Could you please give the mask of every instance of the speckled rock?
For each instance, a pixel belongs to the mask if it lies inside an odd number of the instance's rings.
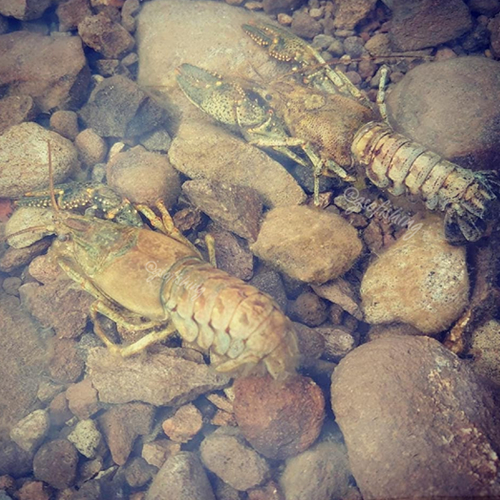
[[[203,179],[215,182],[244,186],[255,189],[259,194],[265,205],[269,207],[284,205],[296,205],[305,201],[305,194],[298,184],[282,165],[254,146],[250,145],[226,131],[221,127],[209,123],[208,119],[203,123],[183,123],[173,141],[169,151],[169,159],[175,168],[192,179]]]
[[[362,249],[362,244],[355,229],[351,226],[339,215],[314,209],[304,206],[277,207],[266,214],[257,242],[252,246],[252,251],[263,261],[292,278],[311,283],[321,284],[338,277],[347,271],[353,264],[360,254]],[[321,252],[316,251],[321,247]]]
[[[164,129],[160,128],[144,135],[139,138],[140,143],[149,151],[163,153],[167,153],[170,147],[172,140],[168,132]]]
[[[282,382],[272,381],[269,376],[264,377],[252,377],[236,379],[234,383],[235,398],[234,403],[234,411],[239,426],[244,436],[257,451],[268,458],[281,459],[295,455],[307,449],[318,437],[324,417],[324,397],[318,386],[310,379],[300,376],[293,377]]]
[[[29,96],[11,96],[0,99],[0,134],[1,134],[10,127],[35,118],[36,112],[33,99]]]
[[[54,488],[61,490],[70,486],[74,483],[76,476],[76,472],[78,460],[78,453],[74,446],[68,441],[64,439],[57,439],[43,444],[35,455],[33,463],[33,469],[35,478],[48,484]]]
[[[133,203],[142,203],[153,207],[157,200],[163,200],[167,208],[171,208],[176,202],[181,190],[179,176],[170,163],[166,155],[146,151],[142,146],[136,146],[130,150],[114,155],[107,165],[107,180],[109,185]]]
[[[101,163],[105,160],[108,150],[106,142],[91,129],[85,129],[76,136],[75,141],[75,145],[78,151],[80,160],[84,166],[93,166],[97,163]]]
[[[500,351],[500,324],[497,320],[492,320],[477,329],[473,332],[470,342],[470,354],[472,354],[472,368],[478,374],[484,377],[490,382],[500,387],[500,362],[498,354]]]
[[[173,416],[163,421],[162,426],[164,432],[169,438],[176,442],[184,443],[187,442],[197,434],[201,428],[203,423],[201,412],[192,404],[188,404],[180,407]]]
[[[255,287],[271,296],[278,304],[282,310],[286,310],[287,300],[286,294],[280,274],[273,270],[262,266],[256,273],[250,281],[250,284]]]
[[[32,20],[40,18],[51,3],[51,0],[0,0],[0,14],[22,20]]]
[[[409,72],[388,96],[387,103],[390,120],[395,129],[448,159],[468,168],[482,170],[494,168],[500,161],[500,103],[495,97],[500,91],[500,62],[482,57],[460,57],[440,62],[421,65]]]
[[[459,37],[472,28],[472,19],[468,8],[462,0],[448,0],[444,2],[437,0],[420,0],[409,3],[404,0],[395,0],[392,10],[392,19],[390,33],[395,49],[403,51],[417,50],[427,47],[432,47]]]
[[[95,457],[102,438],[100,431],[97,428],[95,421],[90,419],[86,419],[78,422],[73,430],[67,437],[68,441],[70,441],[82,455],[90,459]]]
[[[500,492],[499,471],[500,434],[495,426],[493,401],[464,362],[433,339],[427,337],[393,336],[370,342],[356,349],[340,362],[332,377],[332,407],[346,443],[352,472],[364,498],[368,500],[380,498],[417,498],[498,496]]]
[[[214,372],[209,366],[184,359],[176,354],[177,349],[163,349],[154,354],[142,357],[137,356],[126,359],[119,359],[104,348],[97,348],[90,351],[87,364],[90,379],[98,392],[100,401],[110,403],[124,403],[132,401],[142,401],[159,406],[179,405],[193,400],[198,396],[206,392],[221,388],[229,382],[229,378]]]
[[[145,500],[171,500],[175,498],[177,500],[215,500],[212,488],[202,465],[198,458],[194,453],[186,452],[181,452],[174,456],[167,459],[154,479],[153,482],[146,495]]]
[[[10,433],[10,436],[13,441],[24,450],[29,452],[33,452],[43,440],[48,433],[50,421],[47,410],[40,409],[31,413],[18,422],[12,429]]]
[[[0,138],[0,189],[2,196],[15,198],[21,196],[28,191],[48,186],[48,160],[47,141],[51,142],[53,172],[55,184],[61,182],[77,167],[77,152],[71,142],[54,132],[47,130],[32,121],[10,127]]]
[[[316,333],[322,335],[325,341],[323,355],[324,359],[335,362],[338,362],[356,347],[359,342],[359,334],[353,333],[347,328],[341,325],[328,325],[320,327],[314,329]]]
[[[64,137],[70,140],[74,140],[79,132],[78,119],[78,115],[73,111],[64,110],[60,110],[53,113],[50,118],[50,128]]]
[[[6,95],[14,95],[31,96],[40,111],[49,112],[55,109],[75,108],[81,105],[87,96],[87,91],[90,80],[90,73],[79,37],[50,37],[24,30],[0,36],[0,85],[7,88]]]
[[[428,219],[422,227],[406,240],[404,236],[377,259],[371,263],[363,277],[360,292],[366,321],[370,323],[384,323],[399,322],[408,323],[426,334],[435,334],[448,328],[460,315],[468,303],[469,285],[465,248],[448,245],[444,237],[442,219],[433,217]]]

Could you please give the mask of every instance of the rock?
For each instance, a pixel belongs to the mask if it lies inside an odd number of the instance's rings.
[[[310,379],[298,375],[281,382],[272,381],[269,376],[263,377],[252,377],[236,379],[233,386],[235,394],[234,409],[237,422],[244,436],[257,451],[268,458],[283,459],[300,453],[308,448],[318,437],[324,417],[324,397],[318,386]]]
[[[50,118],[50,125],[51,129],[66,138],[73,141],[77,136],[79,132],[78,119],[78,115],[74,111],[60,110],[53,113]],[[62,5],[67,5],[65,4],[59,4]]]
[[[90,7],[89,0],[69,0],[58,4],[56,11],[56,14],[59,20],[59,31],[63,32],[76,29],[80,23],[87,17],[92,16],[92,11]]]
[[[299,323],[294,323],[294,328],[297,334],[300,356],[301,354],[301,366],[308,366],[315,363],[323,354],[325,347],[325,341],[323,336],[317,330],[321,331],[321,328],[311,328]]]
[[[191,179],[203,179],[214,182],[242,186],[255,189],[260,196],[264,204],[269,207],[275,206],[296,205],[305,201],[305,194],[290,174],[277,162],[273,160],[261,150],[245,142],[215,125],[211,125],[208,121],[202,125],[195,123],[183,123],[173,141],[169,151],[169,158],[173,166]]]
[[[40,401],[45,404],[49,404],[52,399],[64,390],[64,385],[56,383],[47,378],[41,381],[38,389],[37,396]]]
[[[83,381],[70,385],[67,389],[65,395],[68,402],[68,407],[75,416],[82,420],[88,419],[90,417],[100,409],[100,407],[97,396],[97,391],[92,385],[90,379],[86,378]]]
[[[392,42],[396,50],[405,51],[417,50],[428,47],[432,47],[456,39],[471,29],[472,21],[469,10],[462,0],[449,0],[445,3],[438,0],[420,0],[409,3],[404,0],[395,0],[392,10],[392,19],[390,31]]]
[[[448,159],[465,167],[480,170],[490,169],[500,161],[500,103],[492,97],[500,92],[500,62],[481,57],[458,57],[453,59],[419,66],[408,73],[394,88],[387,98],[388,113],[392,124],[397,131],[418,142]]]
[[[491,33],[491,49],[494,55],[498,58],[500,57],[500,15],[498,15],[489,23],[488,27]]]
[[[175,355],[175,349],[163,349],[154,354],[143,357],[134,357],[123,360],[113,356],[106,348],[97,348],[90,351],[87,361],[87,366],[89,377],[99,394],[100,401],[110,403],[126,403],[132,401],[141,401],[158,406],[167,406],[180,405],[193,400],[201,394],[222,388],[228,383],[229,378],[223,375],[215,373],[209,366],[184,359]]]
[[[468,53],[477,52],[482,52],[489,48],[490,42],[490,33],[486,26],[478,24],[463,38],[461,44],[463,49]],[[391,80],[392,82],[392,75]]]
[[[42,240],[45,236],[52,235],[54,230],[49,228],[54,225],[54,211],[50,208],[26,207],[21,206],[17,208],[8,221],[5,227],[5,233],[8,244],[12,247],[7,250],[21,249],[25,251],[19,255],[27,255],[24,264],[28,264],[30,260],[35,257],[50,246],[50,241],[46,244],[41,244],[48,242]],[[36,228],[40,229],[27,232],[18,236],[10,237],[10,235],[24,229]],[[31,259],[28,259],[28,255],[31,255]]]
[[[73,416],[69,409],[67,400],[63,392],[54,397],[49,406],[49,412],[51,424],[52,427],[57,427],[59,428],[66,424]]]
[[[27,481],[18,491],[16,495],[16,499],[21,500],[50,500],[51,496],[50,492],[51,493],[44,483],[40,481]],[[0,500],[3,498],[0,495]]]
[[[20,124],[20,123],[34,119],[36,115],[36,111],[33,99],[29,96],[11,96],[0,99],[0,135],[11,126]]]
[[[118,75],[105,79],[98,84],[92,92],[89,100],[80,111],[80,116],[87,127],[93,129],[100,137],[130,137],[144,134],[164,123],[166,116],[164,110],[145,92],[135,83],[124,76]]]
[[[33,469],[35,478],[48,484],[54,488],[61,490],[72,485],[75,481],[78,458],[78,453],[74,446],[68,441],[64,439],[58,439],[44,443],[40,448],[36,454],[33,461]]]
[[[140,11],[140,0],[126,0],[122,7],[121,14],[121,23],[124,28],[131,33],[135,32],[136,26],[136,16]]]
[[[500,326],[499,322],[495,320],[491,320],[482,326],[476,329],[473,333],[470,342],[470,349],[469,354],[473,355],[472,366],[473,370],[478,374],[482,376],[490,382],[500,387],[500,364],[498,356],[500,345]]]
[[[370,342],[356,349],[340,362],[332,377],[332,407],[346,443],[352,472],[364,498],[420,498],[444,496],[448,497],[495,496],[499,494],[500,484],[498,479],[499,461],[497,454],[500,444],[498,429],[495,429],[494,404],[490,396],[478,382],[469,368],[456,356],[429,337],[392,336]]]
[[[52,259],[49,255],[45,254],[34,258],[29,265],[28,269],[29,275],[42,284],[47,284],[66,277],[64,272],[57,262]]]
[[[294,10],[298,9],[301,5],[305,3],[305,0],[263,0],[263,8],[266,14],[273,16],[280,13],[290,13]]]
[[[323,357],[329,361],[338,362],[356,347],[359,342],[359,334],[353,334],[345,326],[324,326],[315,329],[315,332],[323,336],[325,341],[324,346]]]
[[[443,224],[441,218],[428,218],[422,226],[409,238],[402,237],[376,260],[370,264],[362,280],[360,292],[366,321],[370,323],[383,323],[400,322],[407,323],[427,334],[436,334],[448,328],[460,315],[468,303],[469,285],[465,248],[452,246],[446,242],[443,232]]]
[[[75,145],[78,151],[80,161],[87,167],[91,167],[98,163],[104,162],[108,151],[107,145],[105,141],[91,129],[86,129],[78,134],[75,139]]]
[[[21,267],[26,265],[34,258],[46,250],[50,246],[51,240],[44,239],[37,242],[28,247],[19,249],[15,248],[8,248],[6,252],[0,257],[0,270],[6,273],[10,273]]]
[[[183,183],[182,192],[187,196],[191,203],[204,212],[214,221],[226,229],[247,240],[254,241],[257,237],[259,229],[259,223],[263,208],[259,195],[256,190],[244,186],[228,185],[223,183],[199,179]]]
[[[166,155],[148,152],[139,145],[127,151],[117,154],[110,159],[107,165],[107,180],[109,185],[133,203],[140,203],[152,206],[159,200],[163,201],[169,209],[175,204],[180,193],[180,181],[178,173],[172,167]]]
[[[73,281],[65,278],[43,285],[32,282],[21,286],[20,291],[22,303],[39,322],[45,327],[53,327],[58,338],[77,338],[85,331],[89,314],[90,306],[95,300],[92,296]]]
[[[336,2],[335,6],[336,8],[334,22],[334,26],[339,29],[346,29],[350,30],[354,29],[357,24],[368,16],[376,4],[376,0],[341,0],[340,2]]]
[[[251,489],[247,492],[248,496],[248,500],[284,500],[283,494],[279,486],[273,481],[268,481],[264,486]]]
[[[125,468],[125,478],[130,487],[135,488],[139,488],[143,487],[146,483],[150,481],[155,474],[156,473],[156,469],[150,465],[141,457],[133,457],[127,464]]]
[[[188,404],[180,407],[173,416],[163,421],[162,427],[164,432],[172,441],[176,442],[185,443],[192,439],[200,430],[202,426],[202,416],[199,410],[192,404]]]
[[[259,456],[259,454],[247,445],[245,443],[238,430],[230,427],[224,428],[221,427],[205,439],[200,446],[200,456],[205,466],[225,482],[237,490],[243,491],[261,484],[267,479],[270,473],[270,469],[265,459]]]
[[[389,55],[392,51],[390,45],[390,40],[389,36],[385,33],[377,33],[367,41],[364,47],[372,56],[378,56]]]
[[[194,453],[186,452],[181,452],[174,456],[167,459],[154,479],[146,495],[145,500],[215,500],[214,494],[203,467],[200,461]]]
[[[1,293],[0,298],[0,377],[2,381],[0,388],[0,444],[3,438],[7,436],[12,426],[35,409],[37,402],[37,392],[40,378],[46,366],[46,352],[39,335],[38,330],[31,318],[21,307],[17,298]],[[2,467],[2,446],[0,445],[0,474],[7,474]],[[21,457],[27,454],[20,453]]]
[[[18,422],[12,429],[10,433],[11,438],[19,447],[28,452],[33,452],[43,440],[48,433],[50,422],[47,410],[43,410],[39,409],[31,413]]]
[[[51,0],[0,0],[0,14],[22,20],[31,20],[40,18],[51,3]]]
[[[19,278],[15,277],[9,277],[4,279],[2,283],[2,287],[5,292],[9,295],[19,296],[19,287],[21,286],[22,282],[23,281]]]
[[[347,271],[351,267],[362,251],[362,244],[355,229],[351,226],[339,215],[302,206],[277,207],[266,214],[256,243],[251,247],[253,252],[262,260],[292,278],[311,283],[320,284],[338,277]],[[320,247],[322,252],[317,252]]]
[[[98,449],[101,442],[102,437],[93,420],[87,419],[78,422],[73,430],[67,437],[67,438],[82,455],[90,459],[95,458]],[[110,448],[113,454],[113,449]]]
[[[300,37],[312,39],[318,35],[323,31],[322,25],[311,17],[304,11],[297,11],[293,16],[292,20],[291,29],[293,33]]]
[[[75,382],[80,376],[84,367],[84,363],[77,351],[76,347],[77,345],[75,341],[68,339],[54,340],[52,358],[50,362],[50,376],[56,381],[63,383],[68,383]]]
[[[291,301],[288,306],[287,312],[291,319],[299,322],[311,327],[318,326],[324,322],[328,315],[328,310],[326,304],[314,293],[306,291],[300,294],[295,301]]]
[[[52,37],[26,31],[19,31],[0,36],[0,86],[8,88],[6,95],[28,96],[32,97],[38,109],[46,113],[56,109],[76,108],[81,105],[87,95],[87,90],[90,80],[90,72],[88,68],[80,39],[76,37]]]
[[[119,24],[111,19],[104,13],[100,13],[96,15],[85,17],[78,25],[78,33],[85,44],[104,56],[106,58],[121,58],[134,47],[135,41],[128,31]]]
[[[167,153],[170,147],[172,140],[166,129],[160,128],[144,135],[139,138],[140,143],[149,151],[154,152],[163,153]]]
[[[280,478],[281,487],[287,500],[329,500],[335,498],[346,498],[349,487],[350,472],[348,464],[347,452],[343,443],[339,440],[325,439],[315,444],[309,449],[298,455],[287,460],[285,468]]]
[[[157,440],[144,444],[142,450],[142,458],[149,464],[160,469],[168,458],[175,455],[180,452],[181,446],[179,443],[175,443],[167,439],[157,439]]]
[[[348,281],[342,278],[337,279],[320,285],[313,285],[312,287],[315,293],[321,297],[326,299],[335,304],[339,305],[346,311],[360,321],[364,318],[358,302],[359,300],[353,287]]]
[[[140,435],[148,434],[151,430],[154,414],[154,407],[143,403],[135,402],[113,407],[109,410],[99,417],[99,424],[110,450],[114,462],[119,465],[124,465],[129,457],[135,439]]]
[[[32,470],[33,455],[23,450],[12,441],[3,438],[0,442],[0,475],[8,475],[16,478],[28,475]]]
[[[363,54],[365,52],[364,48],[364,44],[362,38],[357,36],[350,36],[345,39],[343,43],[345,52],[347,54],[353,58],[360,58]],[[361,82],[352,82],[358,84]],[[352,73],[351,71],[347,74]]]
[[[287,305],[287,297],[281,277],[277,272],[267,268],[261,267],[250,281],[250,284],[263,292],[268,294],[275,300],[282,310],[285,310]]]
[[[77,166],[77,152],[71,142],[54,132],[47,130],[32,121],[10,127],[0,138],[0,188],[2,196],[14,198],[23,196],[26,192],[48,186],[49,179],[47,142],[50,141],[52,156],[52,165],[55,183],[61,183]]]
[[[495,15],[500,12],[500,0],[468,0],[468,6],[471,12],[491,17]]]

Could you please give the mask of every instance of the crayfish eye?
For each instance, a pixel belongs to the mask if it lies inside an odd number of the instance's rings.
[[[61,234],[57,236],[57,240],[63,242],[69,241],[70,238],[68,234]]]
[[[266,101],[272,101],[272,95],[268,94],[265,96]]]

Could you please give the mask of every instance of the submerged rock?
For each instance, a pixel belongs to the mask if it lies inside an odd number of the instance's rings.
[[[357,24],[364,19],[365,19],[375,6],[377,0],[342,0],[335,3],[336,10],[334,20],[334,26],[337,28],[350,30],[354,29]]]
[[[33,463],[33,469],[35,478],[45,482],[54,488],[62,490],[72,485],[76,478],[76,474],[78,459],[78,454],[76,449],[70,442],[65,439],[58,439],[44,443],[35,455]]]
[[[41,17],[45,11],[51,4],[51,0],[0,0],[0,14],[13,17],[25,21],[37,19]]]

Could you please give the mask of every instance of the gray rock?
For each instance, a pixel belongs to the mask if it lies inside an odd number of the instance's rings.
[[[329,361],[338,362],[343,358],[357,346],[359,342],[359,334],[354,334],[345,327],[343,326],[331,326],[326,325],[314,329],[316,333],[322,335],[325,341],[323,357]]]
[[[250,284],[255,287],[271,296],[278,304],[282,310],[286,310],[287,300],[286,294],[281,276],[277,272],[262,266],[257,272],[250,281]]]
[[[456,356],[436,341],[427,337],[393,336],[372,341],[356,349],[340,362],[332,377],[332,408],[347,445],[351,470],[364,499],[386,498],[473,497],[498,496],[500,491],[498,451],[500,447],[500,436],[494,414],[497,410],[491,397],[480,384],[470,369]]]
[[[40,18],[51,3],[51,0],[0,0],[0,14],[22,20],[31,20]]]
[[[376,4],[376,0],[342,0],[335,3],[336,11],[334,21],[334,27],[341,29],[346,29],[351,30],[361,21],[367,17]]]
[[[315,37],[320,34],[324,30],[321,24],[310,16],[304,11],[297,11],[293,16],[292,20],[291,29],[295,34],[301,37],[311,39]]]
[[[313,285],[312,287],[315,293],[321,297],[326,299],[335,304],[339,305],[346,311],[357,319],[362,321],[363,315],[359,304],[359,300],[353,286],[346,280],[342,278],[337,279],[320,285]]]
[[[181,452],[174,456],[168,458],[160,469],[146,495],[146,500],[215,500],[214,494],[203,467],[195,454],[188,452]]]
[[[79,421],[67,438],[76,448],[82,455],[90,459],[95,458],[99,445],[101,444],[102,438],[100,431],[98,430],[94,420],[88,419]]]
[[[263,0],[263,8],[266,14],[271,15],[275,15],[281,13],[286,13],[288,14],[297,9],[303,4],[306,3],[305,0]]]
[[[54,488],[59,489],[64,489],[70,486],[74,483],[76,476],[76,471],[78,460],[78,454],[76,448],[68,441],[64,439],[57,439],[43,444],[37,452],[33,461],[33,469],[35,478],[48,484]]]
[[[167,153],[170,147],[172,140],[166,129],[160,128],[144,135],[139,138],[140,143],[149,151],[163,153]]]
[[[34,119],[36,115],[35,105],[33,99],[29,96],[9,96],[11,97],[6,97],[0,100],[0,134],[1,134],[10,127],[17,124]]]
[[[494,384],[500,387],[500,361],[498,355],[500,348],[500,324],[497,320],[492,320],[477,329],[473,332],[470,342],[470,349],[469,353],[473,355],[472,363],[472,367],[475,372],[481,375]]]
[[[47,410],[43,410],[39,409],[31,413],[18,422],[11,430],[10,435],[11,439],[20,447],[24,450],[32,453],[44,439],[48,432],[50,424],[49,416]]]
[[[500,0],[470,0],[467,2],[471,12],[487,16],[493,16],[500,12]]]
[[[12,441],[5,439],[0,439],[0,475],[8,475],[16,478],[28,475],[32,471],[33,455],[30,453],[23,450]]]

